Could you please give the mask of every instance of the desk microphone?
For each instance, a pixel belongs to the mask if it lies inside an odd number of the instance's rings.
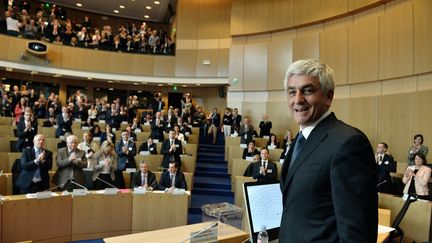
[[[377,184],[377,188],[378,187],[387,182],[387,180],[385,180]]]
[[[108,185],[113,188],[118,189],[117,187],[113,185],[98,177],[96,177],[96,180],[98,180],[102,182],[107,185]]]
[[[54,189],[63,187],[67,182],[66,180],[66,182],[61,184],[54,187],[52,187],[44,191],[45,192],[52,191]]]
[[[180,242],[180,243],[184,243],[198,236],[208,230],[210,230],[218,227],[219,222],[217,221],[207,226],[198,232],[192,235],[186,239]]]
[[[78,183],[71,179],[68,180],[68,181],[73,184],[81,188],[86,190],[87,192],[88,190],[88,188]]]

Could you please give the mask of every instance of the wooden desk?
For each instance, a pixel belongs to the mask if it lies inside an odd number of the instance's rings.
[[[190,192],[193,188],[193,173],[184,172],[185,178],[186,184],[187,182],[188,189]],[[131,188],[131,173],[129,173],[125,171],[122,172],[126,187],[127,188]],[[158,171],[152,173],[155,173],[157,182],[159,183],[162,172],[156,172]]]
[[[207,222],[206,223],[202,223],[171,228],[135,234],[116,237],[106,238],[103,240],[107,243],[115,243],[138,242],[156,242],[160,243],[165,242],[170,243],[175,242],[179,242],[189,237],[191,232],[196,232],[201,230],[211,223]],[[219,223],[218,234],[218,243],[238,243],[243,241],[249,237],[247,233],[229,225]]]
[[[176,195],[160,192],[150,192],[142,195],[133,195],[132,208],[132,233],[147,231],[185,225],[187,224],[187,215],[189,203],[189,194],[180,195]]]
[[[8,195],[12,195],[13,193],[13,186],[12,173],[3,173],[0,178],[0,195],[4,195],[2,196]]]
[[[121,193],[114,195],[97,194],[93,192],[87,196],[77,197],[73,197],[72,230],[72,240],[80,240],[113,236],[131,233],[132,211],[132,193]]]
[[[24,195],[7,196],[3,202],[2,209],[2,238],[1,242],[5,243],[32,240],[30,241],[55,242],[66,242],[71,240],[72,205],[72,200],[71,196],[58,196],[47,199],[37,200],[39,199],[26,199]]]

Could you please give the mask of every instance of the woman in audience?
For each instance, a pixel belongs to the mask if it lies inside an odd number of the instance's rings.
[[[86,158],[87,158],[88,168],[91,168],[92,162],[94,159],[94,157],[95,153],[99,151],[99,145],[95,142],[93,141],[93,137],[91,133],[89,132],[84,132],[83,135],[83,142],[82,142],[78,145],[78,149],[79,149],[85,152]]]
[[[409,193],[413,194],[417,194],[421,199],[421,196],[428,196],[429,192],[428,183],[431,176],[431,169],[425,164],[427,163],[425,155],[421,153],[416,153],[414,156],[415,165],[408,166],[404,174],[403,181],[405,185],[403,192],[405,194]],[[423,199],[427,199],[427,197],[423,197]]]
[[[280,147],[279,144],[279,142],[277,140],[277,136],[275,134],[271,134],[270,136],[270,140],[268,142],[266,147],[269,149],[275,149]]]
[[[90,131],[90,133],[91,133],[93,137],[97,137],[100,138],[102,134],[101,130],[99,125],[94,125]]]
[[[16,124],[18,124],[24,112],[26,107],[27,107],[27,102],[25,98],[23,97],[21,97],[20,100],[20,102],[16,105],[14,110],[15,120]]]
[[[88,109],[88,121],[86,122],[92,126],[96,120],[98,112],[97,113],[97,109],[96,109],[94,104],[91,104],[90,109]]]
[[[177,123],[174,127],[175,137],[177,139],[183,143],[183,144],[187,144],[186,143],[185,137],[183,133],[180,133],[180,127]]]
[[[414,162],[415,154],[420,153],[424,155],[426,157],[428,153],[428,147],[424,145],[423,146],[424,139],[422,135],[421,134],[417,134],[414,136],[414,140],[412,145],[408,153],[408,166],[416,164]]]
[[[100,137],[100,142],[101,144],[105,141],[107,140],[112,143],[115,144],[116,138],[115,134],[112,131],[111,125],[107,124],[105,126],[105,132],[102,133]]]
[[[115,172],[117,168],[117,156],[114,150],[114,144],[108,141],[102,142],[101,148],[95,155],[93,166],[93,174],[92,178],[94,183],[94,189],[99,190],[104,189],[109,186],[103,182],[96,179],[98,178],[109,183],[110,184],[114,184],[115,178]]]
[[[255,141],[253,140],[248,143],[248,147],[244,149],[242,157],[244,159],[251,157],[252,157],[257,154],[260,154],[258,150],[255,147]]]

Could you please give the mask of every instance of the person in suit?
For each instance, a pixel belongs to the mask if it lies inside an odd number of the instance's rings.
[[[403,180],[402,180],[405,185],[404,190],[403,189],[404,194],[410,193],[418,195],[421,199],[428,199],[429,191],[428,183],[431,176],[431,169],[426,165],[427,161],[425,155],[421,153],[414,154],[415,165],[408,166],[404,174]]]
[[[85,184],[85,179],[83,169],[87,167],[87,162],[86,158],[85,153],[77,148],[78,144],[78,139],[75,135],[71,135],[67,137],[67,147],[59,149],[57,153],[57,169],[53,177],[53,182],[62,190],[67,190],[69,191],[75,188],[80,188],[80,187],[70,182],[72,180],[76,183],[83,185]]]
[[[270,136],[271,134],[272,124],[271,120],[270,122],[267,115],[264,115],[262,120],[259,125],[260,130],[260,134],[259,137]]]
[[[20,174],[17,179],[16,184],[20,189],[20,193],[24,194],[29,193],[35,193],[41,191],[47,190],[49,187],[49,176],[48,172],[52,167],[52,152],[45,149],[45,138],[43,134],[38,134],[33,138],[34,147],[24,149],[21,156],[21,166],[22,170]]]
[[[84,132],[83,135],[83,142],[79,143],[78,145],[78,149],[84,151],[87,159],[88,166],[86,167],[91,168],[92,168],[92,163],[95,162],[95,155],[99,150],[100,148],[98,144],[94,140],[93,142],[93,137],[91,133],[89,132]]]
[[[114,144],[108,141],[102,142],[101,149],[97,152],[96,152],[94,160],[92,160],[92,165],[93,171],[92,180],[94,184],[94,188],[97,190],[105,189],[108,186],[104,181],[110,184],[114,184],[115,178],[116,180],[115,173],[117,169],[117,156],[114,150]]]
[[[261,160],[260,154],[255,154],[253,157],[253,163],[250,163],[246,168],[243,174],[244,177],[253,177],[254,169],[254,165],[256,162],[260,162]]]
[[[115,147],[115,151],[118,157],[118,161],[117,168],[116,172],[117,184],[119,188],[125,188],[124,180],[123,178],[122,171],[123,171],[127,168],[136,168],[135,158],[134,158],[136,154],[136,146],[135,142],[130,140],[128,131],[124,128],[121,133],[122,139],[117,143]]]
[[[162,116],[162,120],[164,121],[164,128],[166,132],[169,132],[173,127],[177,120],[177,117],[174,115],[173,108],[171,105],[168,109],[167,114],[166,114]]]
[[[239,130],[241,125],[242,117],[239,113],[238,115],[238,109],[236,108],[233,109],[232,120],[232,127],[231,131],[232,133],[240,131]]]
[[[155,96],[155,97],[154,101],[152,105],[153,109],[153,114],[154,114],[161,111],[165,109],[165,103],[162,98],[160,93]]]
[[[38,129],[37,123],[32,122],[31,120],[31,116],[32,116],[31,112],[25,112],[24,115],[24,120],[23,120],[18,124],[17,129],[17,135],[18,139],[16,144],[16,148],[18,152],[21,152],[24,148],[29,147],[33,147],[33,142],[34,138],[37,133]]]
[[[72,133],[72,122],[71,115],[70,115],[68,107],[62,107],[62,113],[57,116],[57,124],[58,126],[55,133],[57,138],[63,135],[67,132]]]
[[[277,179],[277,167],[275,163],[270,161],[269,160],[269,150],[265,148],[261,149],[260,154],[261,160],[257,162],[254,163],[253,172],[253,173],[252,177],[258,181],[262,181],[266,182],[271,181],[276,181]]]
[[[169,163],[174,160],[178,162],[180,167],[181,167],[181,160],[180,155],[183,154],[183,149],[181,141],[177,139],[175,139],[175,131],[170,129],[169,134],[169,138],[162,143],[161,152],[162,155],[163,153],[163,158],[161,166],[165,169],[168,168]]]
[[[388,145],[384,142],[380,142],[377,146],[376,151],[376,156],[375,154],[376,161],[378,168],[378,191],[381,192],[388,193],[392,193],[392,179],[390,173],[392,171],[394,171],[394,160],[392,156],[386,153],[388,149]]]
[[[243,144],[248,144],[253,138],[254,134],[256,134],[254,127],[251,123],[251,121],[247,118],[244,119],[244,124],[240,126],[239,134],[240,138],[240,143]]]
[[[147,142],[142,143],[140,147],[139,148],[139,152],[144,151],[146,151],[150,153],[151,154],[157,154],[157,144],[152,142],[154,141],[153,140],[150,136],[147,140]]]
[[[426,157],[428,153],[428,147],[425,145],[423,145],[424,139],[422,134],[417,134],[414,136],[414,140],[412,145],[408,153],[408,165],[410,166],[415,164],[415,154],[420,153],[424,154]]]
[[[116,139],[116,135],[115,134],[112,130],[112,126],[109,124],[105,124],[105,132],[102,132],[100,135],[100,143],[102,143],[107,140],[112,143],[115,144]]]
[[[223,128],[224,136],[226,137],[231,135],[231,132],[232,120],[233,122],[232,118],[231,109],[227,107],[226,109],[225,107],[225,115],[224,113],[223,118],[222,122],[223,124]]]
[[[137,136],[135,132],[134,133],[134,129],[133,131],[130,125],[126,127],[126,129],[129,134],[129,139],[135,142],[137,141]]]
[[[112,129],[113,128],[119,129],[120,127],[121,120],[119,112],[119,110],[117,107],[116,103],[113,102],[111,105],[111,109],[107,110],[106,113],[106,123],[111,125]]]
[[[373,149],[367,138],[361,131],[342,122],[329,110],[334,96],[334,74],[330,67],[316,60],[299,60],[289,65],[284,81],[285,89],[288,99],[288,107],[295,122],[300,126],[300,130],[282,166],[281,180],[280,185],[282,194],[283,208],[279,237],[279,242],[353,242],[372,243],[377,241],[378,210],[377,171]]]
[[[188,190],[187,189],[187,185],[184,174],[179,170],[180,166],[178,162],[174,161],[170,161],[169,165],[168,170],[162,173],[158,187],[158,189],[167,192],[172,192],[175,188]]]
[[[243,150],[242,159],[246,159],[248,157],[252,157],[257,154],[259,155],[260,154],[258,150],[256,149],[255,145],[255,141],[253,140],[248,143],[248,147]]]
[[[210,126],[208,130],[208,135],[212,135],[213,138],[212,141],[213,144],[216,144],[220,125],[221,125],[221,118],[219,113],[218,112],[217,108],[213,108],[213,110],[211,114],[209,116],[209,120]]]
[[[282,147],[283,151],[281,152],[280,159],[285,159],[288,153],[290,148],[293,141],[293,137],[292,132],[291,130],[287,130],[285,133],[284,138],[282,145]]]
[[[153,139],[157,139],[159,141],[163,141],[164,139],[164,133],[163,135],[164,129],[164,122],[161,118],[161,114],[160,112],[156,112],[155,117],[152,119],[151,124],[151,136]]]
[[[153,189],[157,189],[158,187],[156,176],[154,173],[149,170],[149,164],[144,160],[140,162],[139,171],[133,174],[131,183],[131,187],[133,188],[140,187],[140,188],[144,188],[149,191],[153,191]]]

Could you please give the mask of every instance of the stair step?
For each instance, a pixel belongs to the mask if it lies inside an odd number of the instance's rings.
[[[200,209],[202,205],[207,204],[219,203],[223,202],[227,202],[233,204],[234,204],[234,197],[232,196],[209,195],[207,194],[192,194],[191,203],[191,208],[198,208]]]
[[[225,168],[218,168],[202,167],[196,167],[196,172],[213,172],[222,173],[226,174],[227,173],[227,169],[225,165]]]
[[[230,178],[226,178],[210,177],[194,176],[194,180],[193,178],[194,183],[204,183],[221,184],[226,185],[231,184],[231,180]]]
[[[197,157],[200,158],[206,157],[213,158],[224,158],[225,156],[224,152],[222,151],[220,152],[198,152]]]
[[[222,190],[226,190],[230,191],[231,189],[231,185],[229,184],[223,184],[205,183],[194,183],[194,187],[192,188],[199,190],[213,189]]]
[[[206,159],[197,159],[197,165],[201,163],[204,164],[210,164],[208,163],[217,164],[227,164],[227,162],[226,161],[221,159],[216,159],[208,158]]]
[[[220,173],[203,172],[196,171],[194,174],[194,176],[209,177],[227,178],[230,178],[230,175],[223,173],[224,174]]]
[[[202,195],[215,196],[219,196],[234,197],[234,193],[229,190],[231,188],[228,188],[228,190],[212,189],[208,189],[194,188],[192,191],[193,194],[196,195]]]

